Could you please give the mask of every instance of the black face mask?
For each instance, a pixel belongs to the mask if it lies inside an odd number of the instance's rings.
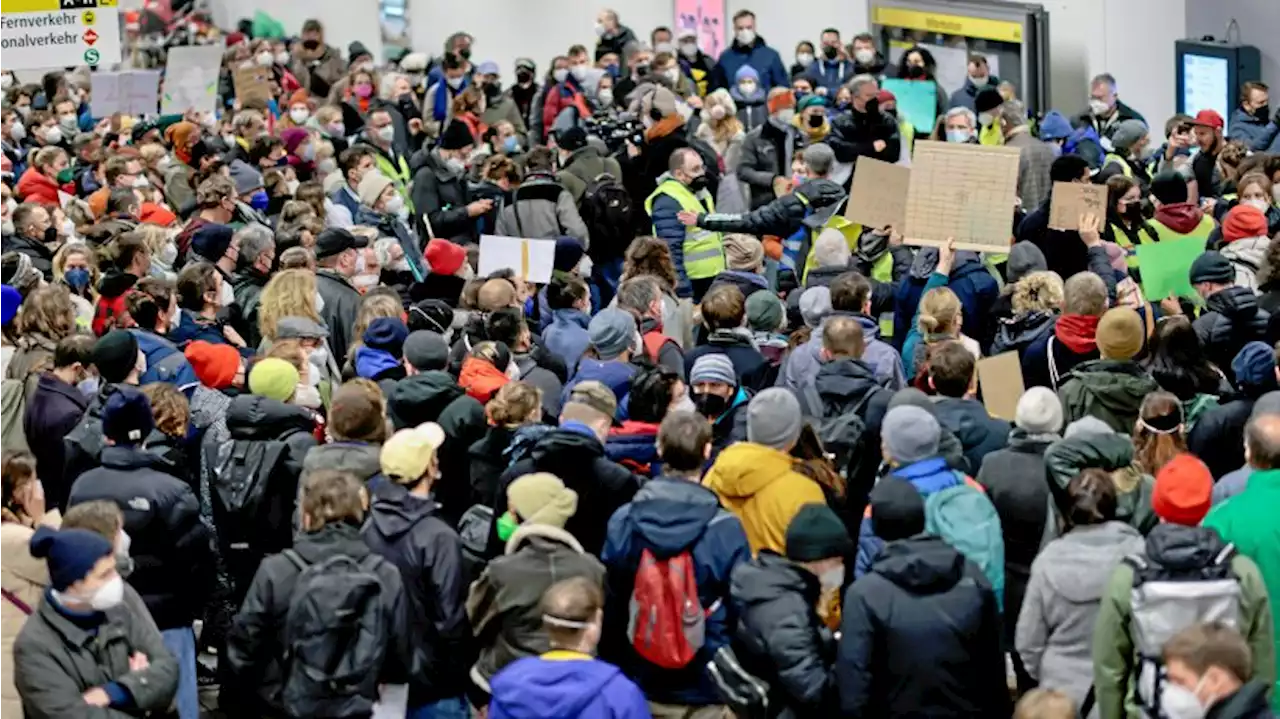
[[[695,393],[691,396],[698,412],[709,419],[715,419],[724,413],[728,407],[728,399],[713,393],[705,393],[701,394]]]
[[[57,229],[51,226],[45,230],[43,234],[43,242],[47,244],[52,244],[56,243],[58,238]]]
[[[1127,204],[1123,217],[1133,223],[1141,222],[1144,218],[1142,210],[1141,202],[1135,202]]]
[[[829,60],[835,59],[838,53],[838,49],[833,46],[824,46],[823,51],[824,56]]]
[[[490,103],[502,93],[501,83],[496,82],[494,83],[485,85],[484,89],[486,97],[489,99]]]
[[[303,48],[309,51],[313,51],[319,48],[320,44],[318,40],[313,39],[309,39],[302,42]]]
[[[819,128],[823,126],[825,122],[825,116],[816,114],[808,116],[808,125],[813,128]]]
[[[879,103],[878,98],[872,98],[865,103],[865,110],[867,114],[874,116],[879,113]]]
[[[465,47],[459,51],[458,55],[465,60],[469,60],[471,57],[471,51],[469,47]]]
[[[692,179],[688,184],[689,188],[696,193],[706,189],[708,185],[708,181],[706,175],[701,175]]]
[[[516,73],[517,81],[522,84],[532,83],[535,74],[526,70],[521,70]]]
[[[1252,114],[1261,121],[1266,123],[1269,119],[1270,115],[1270,108],[1269,104],[1255,109]]]
[[[911,65],[907,67],[906,76],[911,79],[920,79],[926,77],[926,71],[924,67]]]

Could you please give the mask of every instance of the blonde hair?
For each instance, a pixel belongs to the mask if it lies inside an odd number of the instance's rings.
[[[169,241],[169,233],[165,228],[155,224],[144,223],[135,228],[131,233],[143,240],[150,254],[153,258],[159,255],[165,246]]]
[[[301,511],[308,521],[307,532],[314,532],[331,523],[347,521],[358,523],[364,518],[364,499],[362,484],[350,473],[336,470],[318,470],[306,474],[302,481]]]
[[[264,358],[278,358],[290,363],[298,370],[301,379],[305,379],[308,361],[308,354],[301,344],[301,339],[290,338],[275,341],[266,353]]]
[[[1025,694],[1015,707],[1014,719],[1075,719],[1077,715],[1077,710],[1073,701],[1065,694],[1056,690],[1037,688]]]
[[[341,108],[336,105],[330,104],[319,107],[314,114],[313,117],[317,123],[323,126],[343,119],[343,113]]]
[[[363,335],[372,321],[378,318],[401,318],[403,314],[403,306],[398,296],[385,292],[377,292],[366,295],[361,301],[357,314],[352,336],[354,340],[351,345],[348,355],[353,355],[355,350],[363,345]]]
[[[541,410],[542,393],[539,388],[521,381],[512,381],[502,386],[485,407],[492,424],[510,428],[525,424],[535,412]]]
[[[1015,313],[1035,311],[1059,311],[1064,303],[1064,282],[1056,272],[1048,271],[1036,271],[1025,276],[1013,286],[1012,307]]]
[[[70,256],[79,254],[85,258],[90,277],[90,282],[87,288],[88,294],[92,301],[96,303],[98,296],[97,287],[101,274],[95,252],[84,242],[72,241],[65,244],[55,253],[52,262],[54,280],[60,282],[64,279],[66,263]]]
[[[739,133],[744,132],[744,127],[741,122],[736,116],[737,109],[736,104],[727,90],[722,88],[707,95],[704,103],[709,119],[711,107],[720,106],[725,109],[725,116],[719,123],[711,122],[706,123],[716,144],[727,146]]]
[[[962,307],[957,295],[947,287],[939,287],[931,290],[924,295],[920,302],[917,323],[919,331],[922,335],[958,333]]]
[[[55,343],[74,332],[76,313],[67,288],[59,285],[48,285],[37,289],[27,296],[19,310],[16,322],[19,336],[39,335],[50,341]]]
[[[165,382],[156,382],[145,385],[140,389],[150,402],[157,429],[169,437],[185,438],[188,430],[189,416],[189,404],[187,399],[175,385]]]
[[[156,143],[148,143],[139,148],[139,157],[145,167],[153,167],[167,152],[163,145]]]
[[[315,208],[310,204],[304,201],[294,199],[286,201],[281,208],[280,223],[291,223],[308,216],[315,216]]]
[[[259,330],[264,338],[273,341],[277,338],[277,326],[280,319],[291,316],[304,317],[319,323],[323,323],[316,309],[316,277],[314,272],[302,269],[282,270],[269,280],[261,294],[259,310]]]

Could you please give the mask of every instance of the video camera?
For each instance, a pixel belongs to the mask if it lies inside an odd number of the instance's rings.
[[[583,118],[582,125],[584,130],[590,135],[600,138],[608,148],[610,154],[616,154],[624,150],[626,142],[630,142],[638,147],[644,143],[644,133],[645,129],[638,117],[631,113],[624,112],[617,115]]]

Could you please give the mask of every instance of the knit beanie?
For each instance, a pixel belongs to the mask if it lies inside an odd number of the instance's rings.
[[[1276,366],[1275,355],[1272,347],[1263,342],[1255,340],[1246,344],[1237,354],[1231,365],[1236,383],[1241,388],[1261,388],[1274,385],[1276,381],[1275,374]]]
[[[138,347],[136,339],[130,331],[117,329],[109,332],[96,341],[92,351],[93,363],[103,381],[107,383],[116,384],[123,382],[138,364]]]
[[[1229,260],[1218,251],[1206,251],[1197,257],[1191,265],[1189,273],[1190,283],[1194,285],[1207,282],[1219,284],[1233,284],[1235,280],[1235,269]]]
[[[806,326],[812,329],[818,328],[822,322],[833,310],[831,302],[829,286],[818,286],[805,289],[800,297],[799,306],[801,315]]]
[[[540,524],[563,528],[568,519],[575,514],[578,502],[578,496],[576,492],[566,487],[558,477],[551,473],[542,472],[523,475],[510,484],[507,490],[508,505],[516,514],[523,524]]]
[[[475,139],[471,132],[462,121],[455,119],[447,124],[439,142],[440,149],[451,151],[461,150],[475,145]]]
[[[1113,146],[1126,154],[1136,142],[1148,134],[1148,128],[1143,121],[1135,119],[1128,119],[1118,122],[1111,130],[1111,138]]]
[[[794,109],[796,104],[794,93],[787,89],[783,88],[776,88],[769,92],[767,103],[768,111],[770,115],[775,114],[784,109]]]
[[[1038,246],[1028,241],[1023,241],[1014,244],[1010,249],[1006,266],[1008,284],[1014,284],[1027,275],[1037,271],[1044,271],[1048,269],[1046,258]]]
[[[576,268],[585,253],[585,249],[581,241],[573,237],[561,236],[556,239],[553,258],[553,269],[563,272],[571,272]]]
[[[366,207],[373,208],[387,187],[393,184],[392,180],[376,170],[374,171],[366,172],[358,185],[357,192],[361,205]]]
[[[1180,453],[1163,466],[1156,475],[1152,497],[1152,507],[1156,515],[1166,522],[1186,526],[1198,526],[1208,512],[1212,504],[1213,478],[1209,469],[1200,459],[1190,453]]]
[[[466,250],[461,246],[445,239],[434,238],[429,241],[424,254],[432,274],[450,276],[458,272],[467,260]]]
[[[763,390],[753,398],[748,405],[747,424],[747,441],[783,451],[789,451],[795,444],[799,437],[802,425],[801,410],[795,394],[787,389],[775,387]]]
[[[87,576],[99,560],[114,553],[114,544],[95,532],[82,529],[57,529],[42,525],[36,529],[28,545],[33,558],[45,558],[52,589],[61,592]]]
[[[690,369],[689,380],[690,385],[709,382],[720,383],[732,386],[737,386],[736,374],[732,362],[727,355],[716,353],[702,355],[696,360]]]
[[[1144,336],[1142,321],[1138,314],[1132,309],[1127,307],[1116,307],[1105,312],[1099,321],[1096,331],[1096,341],[1099,352],[1104,359],[1115,360],[1130,360],[1142,350]]]
[[[397,359],[401,359],[403,355],[403,346],[409,334],[407,327],[403,321],[398,318],[379,317],[373,320],[365,331],[362,338],[365,345],[370,348],[387,352]]]
[[[634,316],[624,310],[616,308],[606,308],[590,320],[588,327],[589,340],[601,359],[605,361],[615,359],[624,352],[633,348],[636,334],[636,324]]]
[[[1004,103],[1004,99],[996,88],[990,87],[986,87],[978,92],[975,97],[975,109],[978,114],[984,113],[988,113],[998,108]]]
[[[925,503],[922,496],[915,486],[905,480],[890,476],[878,481],[869,494],[870,516],[872,530],[876,536],[885,541],[893,541],[910,537],[922,533],[926,526]]]
[[[853,555],[856,548],[842,520],[826,504],[812,503],[802,506],[793,517],[785,532],[785,547],[787,559],[798,562],[808,562]]]
[[[771,292],[763,290],[754,292],[747,298],[746,305],[747,322],[750,329],[759,332],[776,332],[781,326],[785,317],[781,300]]]
[[[1055,392],[1045,387],[1037,386],[1027,390],[1018,401],[1015,416],[1015,423],[1017,427],[1031,434],[1056,434],[1062,431],[1064,419],[1062,404]]]
[[[102,412],[102,428],[104,437],[118,445],[137,445],[144,441],[154,428],[154,420],[150,403],[146,395],[136,388],[121,386],[108,397]]]
[[[249,389],[251,393],[280,401],[285,403],[293,395],[300,380],[299,371],[290,363],[280,358],[266,358],[256,363],[249,374]]]
[[[807,95],[797,102],[796,107],[797,113],[800,113],[811,107],[826,107],[827,103],[824,97],[816,94]]]
[[[1265,214],[1251,205],[1238,204],[1228,212],[1223,222],[1222,229],[1223,238],[1227,242],[1232,242],[1240,239],[1264,237],[1268,237],[1268,223]]]
[[[886,414],[882,424],[881,437],[891,459],[898,464],[906,465],[937,455],[941,432],[941,427],[932,413],[920,407],[909,405],[892,407]]]
[[[444,301],[437,299],[425,299],[409,307],[407,323],[411,332],[426,330],[439,334],[443,336],[450,331],[454,320],[454,309]]]
[[[742,271],[754,271],[762,267],[764,255],[762,243],[756,238],[750,235],[740,234],[735,233],[724,236],[723,243],[727,269]]]
[[[403,356],[413,368],[420,372],[444,369],[448,362],[449,346],[441,334],[427,330],[419,330],[412,333],[404,340],[402,350]]]
[[[241,365],[241,356],[235,348],[226,344],[216,344],[201,340],[195,340],[187,345],[184,354],[202,385],[211,389],[220,390],[231,387]]]

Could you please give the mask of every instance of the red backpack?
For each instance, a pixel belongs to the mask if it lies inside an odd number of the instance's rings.
[[[704,610],[699,600],[692,556],[688,550],[666,560],[659,560],[646,548],[640,558],[631,598],[628,631],[635,651],[648,662],[666,669],[679,669],[688,665],[705,643],[706,617],[715,609]]]

